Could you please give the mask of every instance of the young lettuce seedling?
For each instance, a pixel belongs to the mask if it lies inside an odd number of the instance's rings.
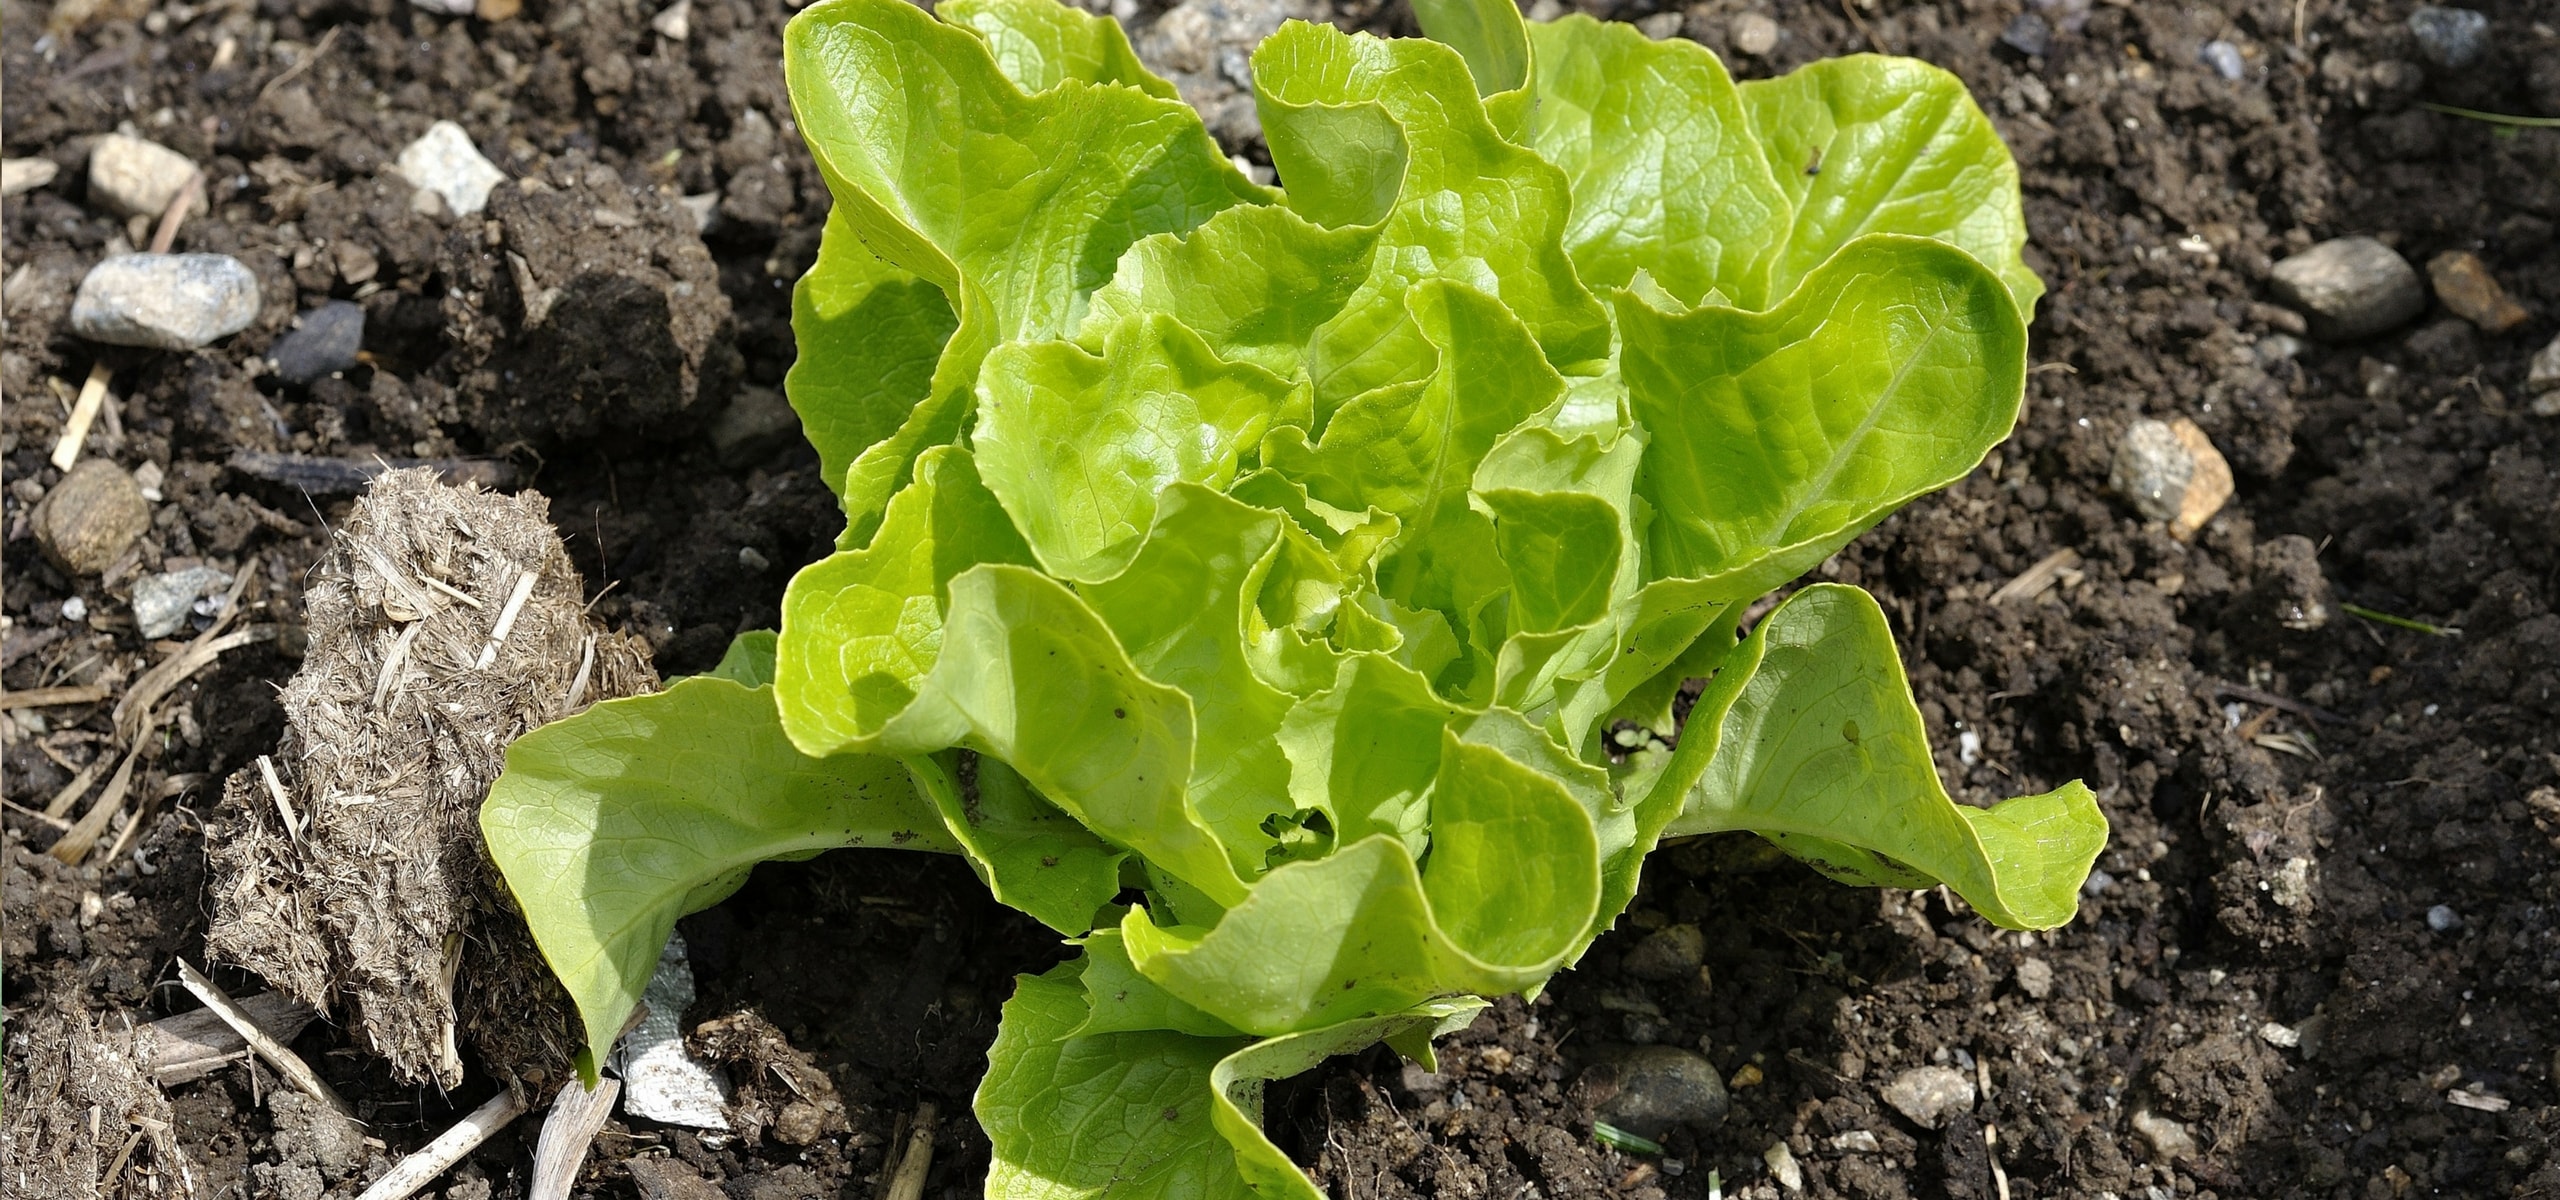
[[[1430,40],[1381,40],[1293,22],[1251,60],[1280,192],[1247,180],[1112,24],[1045,0],[824,0],[791,24],[786,61],[799,126],[836,197],[817,264],[799,286],[791,395],[848,516],[839,549],[790,583],[781,633],[746,635],[717,671],[544,728],[518,742],[482,816],[491,849],[601,1051],[635,1003],[676,918],[730,894],[754,864],[856,845],[960,853],[998,896],[1082,946],[1078,959],[1018,983],[976,1102],[995,1149],[991,1196],[1315,1194],[1258,1127],[1260,1084],[1381,1040],[1427,1063],[1433,1036],[1570,965],[1628,904],[1645,854],[1665,835],[1747,829],[1848,882],[1953,888],[1989,921],[2020,929],[2063,924],[2107,828],[2085,786],[1967,808],[1943,792],[1883,614],[1863,590],[1821,583],[1795,591],[1738,638],[1743,612],[1912,499],[1967,473],[2015,422],[2033,301],[2013,162],[1956,80],[1918,62],[1860,55],[1737,87],[1704,48],[1578,17],[1527,27],[1506,0],[1416,0]],[[1675,739],[1672,702],[1686,679],[1706,680]],[[1623,757],[1609,743],[1629,722],[1660,739]]]

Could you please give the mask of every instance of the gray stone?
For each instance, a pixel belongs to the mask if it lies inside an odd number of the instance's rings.
[[[123,468],[101,457],[82,460],[42,498],[33,514],[34,532],[43,551],[57,566],[74,575],[96,575],[110,567],[148,527],[151,513],[139,487]]]
[[[2407,26],[2418,41],[2425,56],[2438,67],[2458,71],[2474,65],[2484,56],[2488,46],[2490,20],[2485,14],[2469,9],[2428,5],[2416,8],[2407,19]]]
[[[796,440],[800,433],[799,416],[780,392],[760,386],[743,386],[711,426],[708,437],[724,466],[736,467],[751,463]]]
[[[306,385],[357,365],[367,317],[362,305],[342,300],[327,303],[302,315],[299,326],[276,343],[268,355],[279,377],[292,384]]]
[[[1678,35],[1685,21],[1685,14],[1676,11],[1655,14],[1639,19],[1635,23],[1640,31],[1653,40],[1667,39]]]
[[[2055,974],[2051,965],[2040,958],[2026,958],[2019,963],[2015,972],[2015,978],[2020,990],[2032,999],[2042,1001],[2051,994],[2055,980]]]
[[[2157,521],[2173,520],[2179,513],[2196,465],[2193,457],[2168,423],[2149,419],[2135,420],[2119,443],[2110,476],[2110,485],[2145,518]]]
[[[121,134],[110,134],[100,139],[92,149],[89,162],[88,182],[91,199],[120,215],[159,216],[185,187],[197,170],[193,162],[180,153],[143,139]]]
[[[1183,0],[1133,36],[1133,45],[1143,62],[1175,85],[1182,99],[1197,110],[1211,133],[1231,152],[1263,137],[1252,92],[1249,59],[1255,47],[1291,17],[1321,24],[1333,15],[1329,0]]]
[[[2397,251],[2373,238],[2358,236],[2330,240],[2273,265],[2269,284],[2276,298],[2306,315],[2313,335],[2331,341],[2360,338],[2391,329],[2415,317],[2426,308],[2427,292],[2415,269]]]
[[[1971,1110],[1976,1098],[1975,1084],[1967,1075],[1951,1067],[1931,1065],[1907,1070],[1895,1077],[1882,1091],[1882,1098],[1892,1107],[1914,1122],[1926,1128],[1937,1129],[1949,1116]]]
[[[1594,1118],[1638,1136],[1658,1140],[1677,1125],[1706,1129],[1722,1121],[1731,1107],[1724,1082],[1713,1065],[1693,1051],[1669,1046],[1641,1046],[1596,1067],[1585,1079],[1595,1098]]]
[[[2440,933],[2452,932],[2460,929],[2464,923],[2458,912],[2448,905],[2438,904],[2429,908],[2425,915],[2426,924],[2432,931]]]
[[[2042,57],[2049,51],[2052,35],[2051,27],[2043,18],[2033,13],[2021,13],[2008,23],[2000,36],[2001,43],[2023,55],[2031,57]]]
[[[399,154],[395,168],[412,185],[439,198],[445,211],[457,216],[476,214],[486,206],[490,191],[508,177],[480,153],[465,130],[453,122],[441,120]]]
[[[1781,36],[1781,28],[1775,20],[1764,14],[1756,12],[1745,12],[1734,17],[1729,30],[1730,44],[1736,52],[1755,57],[1765,56],[1775,49]]]
[[[181,571],[147,576],[135,583],[132,595],[132,608],[138,630],[145,638],[166,638],[182,628],[200,600],[228,588],[233,580],[228,574],[210,566],[197,566]]]
[[[412,6],[421,10],[447,16],[470,16],[475,10],[475,0],[409,0]]]
[[[144,254],[114,257],[96,265],[81,282],[69,316],[71,331],[89,340],[111,344],[174,350],[194,349],[243,330],[258,317],[261,301],[257,277],[237,259],[221,254]]]
[[[1673,980],[1693,975],[1703,960],[1704,942],[1701,930],[1694,924],[1683,923],[1669,926],[1646,936],[1626,953],[1623,962],[1624,971],[1639,978],[1653,980]]]
[[[2229,41],[2217,39],[2205,43],[2199,52],[2199,59],[2227,81],[2237,81],[2243,78],[2246,72],[2245,61],[2239,49]]]

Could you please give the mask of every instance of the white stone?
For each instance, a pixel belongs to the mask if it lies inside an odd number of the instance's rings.
[[[409,0],[412,6],[421,10],[446,16],[469,16],[475,11],[475,0]]]
[[[490,190],[508,177],[479,151],[463,128],[450,121],[439,121],[401,152],[396,162],[397,171],[415,187],[435,194],[448,212],[459,217],[476,213],[485,207]]]
[[[1970,1077],[1951,1067],[1932,1065],[1903,1071],[1882,1090],[1882,1099],[1917,1124],[1935,1130],[1948,1116],[1970,1110],[1976,1101],[1975,1084]]]
[[[144,638],[167,638],[183,627],[199,600],[229,586],[233,580],[228,574],[210,566],[196,566],[183,571],[147,576],[136,582],[133,589],[132,606],[137,628]]]
[[[1782,31],[1775,20],[1764,14],[1753,12],[1738,14],[1733,20],[1730,29],[1731,46],[1739,53],[1756,57],[1768,54],[1776,47]]]
[[[2560,337],[2555,337],[2553,341],[2536,354],[2531,363],[2527,378],[2527,391],[2535,396],[2531,403],[2532,412],[2541,416],[2560,416]]]
[[[92,268],[79,287],[68,321],[74,334],[101,343],[173,350],[193,349],[243,330],[256,320],[262,303],[257,278],[244,264],[227,255],[194,253],[188,254],[133,254],[109,259]]]
[[[690,0],[678,0],[651,19],[650,25],[653,30],[672,41],[683,42],[689,37]]]
[[[182,154],[146,140],[122,134],[108,134],[95,144],[90,155],[88,181],[91,197],[120,215],[159,216],[185,187],[196,172],[195,164]]]
[[[1804,1183],[1802,1171],[1789,1146],[1783,1140],[1772,1144],[1763,1154],[1763,1160],[1774,1178],[1788,1191],[1801,1191]]]
[[[672,933],[644,993],[645,1015],[624,1037],[616,1054],[624,1083],[622,1102],[625,1113],[669,1124],[724,1131],[730,1127],[722,1110],[727,1098],[726,1080],[717,1070],[691,1058],[685,1047],[680,1023],[695,997],[694,981],[682,936]]]
[[[0,196],[15,197],[44,186],[58,176],[59,166],[50,159],[30,157],[0,160]]]
[[[2132,1116],[2130,1124],[2152,1146],[2156,1156],[2163,1161],[2182,1159],[2195,1160],[2198,1154],[2197,1143],[2187,1129],[2177,1121],[2156,1115],[2146,1110],[2139,1110]]]

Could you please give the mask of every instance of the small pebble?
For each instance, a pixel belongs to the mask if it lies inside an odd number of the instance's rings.
[[[15,197],[44,186],[57,177],[60,168],[52,160],[38,157],[0,159],[0,197]]]
[[[1830,1143],[1835,1150],[1844,1153],[1880,1153],[1882,1148],[1880,1140],[1875,1133],[1865,1130],[1853,1130],[1833,1136]]]
[[[112,257],[94,266],[80,284],[68,321],[73,332],[89,340],[110,344],[174,350],[194,349],[245,329],[258,317],[261,301],[257,277],[239,260],[223,254],[143,254]]]
[[[2445,70],[2462,70],[2475,64],[2484,56],[2488,45],[2489,19],[2485,14],[2469,9],[2428,5],[2416,8],[2407,19],[2407,24],[2428,59]]]
[[[1701,929],[1696,924],[1683,923],[1672,925],[1647,935],[1626,953],[1622,965],[1628,974],[1647,980],[1671,980],[1692,976],[1703,961],[1705,944]]]
[[[2036,1000],[2046,999],[2052,992],[2055,976],[2052,966],[2041,958],[2025,958],[2016,967],[2015,977],[2021,991]]]
[[[437,195],[446,211],[457,216],[475,214],[485,207],[490,190],[508,178],[478,150],[468,135],[457,123],[441,120],[399,154],[396,165],[398,172],[416,188]]]
[[[2230,498],[2234,484],[2228,464],[2205,433],[2191,421],[2180,417],[2174,424],[2146,419],[2133,422],[2119,444],[2110,475],[2110,485],[2147,519],[2170,523],[2172,535],[2184,540],[2210,520]]]
[[[168,637],[184,626],[199,599],[230,586],[232,580],[228,574],[209,566],[196,566],[183,571],[147,576],[136,582],[133,589],[132,606],[138,630],[144,638],[156,639]]]
[[[2084,881],[2081,890],[2084,895],[2092,897],[2102,896],[2116,886],[2116,880],[2112,875],[2102,870],[2093,869]]]
[[[1649,38],[1655,40],[1663,40],[1679,35],[1685,20],[1684,13],[1676,11],[1657,13],[1635,21],[1637,28]]]
[[[1951,1067],[1933,1065],[1906,1070],[1894,1078],[1882,1091],[1882,1098],[1892,1107],[1917,1124],[1935,1130],[1950,1115],[1971,1110],[1976,1098],[1975,1084],[1968,1075]]]
[[[2007,23],[1999,39],[2002,44],[2028,57],[2041,57],[2047,54],[2050,48],[2052,33],[2050,25],[2041,17],[2033,13],[2021,13]]]
[[[2426,923],[2431,930],[2438,933],[2446,933],[2460,929],[2464,922],[2460,915],[2449,905],[2438,904],[2429,908],[2425,915]]]
[[[277,342],[268,355],[279,377],[289,383],[303,386],[357,365],[367,316],[361,304],[337,299],[304,314],[298,327]]]
[[[119,215],[158,217],[185,187],[196,171],[194,163],[182,154],[147,140],[122,134],[108,134],[94,145],[89,159],[88,184],[91,198]]]
[[[1775,20],[1764,14],[1756,12],[1744,12],[1733,17],[1729,32],[1731,46],[1738,53],[1756,57],[1768,55],[1777,45],[1781,35],[1781,28]]]
[[[1594,1068],[1591,1078],[1595,1093],[1605,1093],[1592,1110],[1596,1118],[1641,1137],[1658,1140],[1676,1126],[1710,1127],[1722,1121],[1731,1107],[1727,1090],[1713,1065],[1690,1050],[1668,1046],[1640,1046],[1613,1061]]]
[[[2261,1039],[2271,1045],[2279,1048],[2290,1049],[2300,1047],[2303,1039],[2300,1030],[2276,1022],[2270,1021],[2262,1024],[2257,1033]]]
[[[2163,1160],[2196,1159],[2197,1145],[2192,1136],[2183,1125],[2174,1120],[2156,1115],[2146,1110],[2138,1110],[2129,1121],[2134,1128],[2152,1147],[2157,1157]]]
[[[2199,59],[2227,81],[2240,81],[2247,71],[2245,61],[2238,47],[2228,41],[2217,39],[2208,42],[2200,49]]]
[[[2527,378],[2527,391],[2535,396],[2530,407],[2537,416],[2560,416],[2560,337],[2555,337],[2553,341],[2536,354],[2531,363]]]
[[[465,16],[474,14],[476,6],[475,0],[410,0],[412,6],[421,10],[446,16]]]
[[[73,596],[65,599],[60,609],[63,621],[75,623],[85,621],[88,615],[86,603],[81,597]]]
[[[2528,320],[2531,314],[2505,291],[2484,262],[2470,251],[2450,251],[2436,256],[2428,262],[2428,274],[2437,297],[2450,310],[2490,335],[2503,334]]]
[[[49,559],[72,575],[96,575],[110,567],[148,527],[151,514],[138,486],[123,468],[103,458],[87,458],[78,463],[37,505],[32,516],[37,541]]]
[[[672,41],[680,42],[687,41],[689,34],[691,5],[689,0],[676,0],[676,2],[654,16],[650,21],[651,29]]]
[[[1763,1154],[1763,1160],[1775,1180],[1788,1191],[1801,1191],[1804,1183],[1803,1173],[1790,1148],[1783,1140],[1772,1144]]]
[[[2330,240],[2273,265],[2269,286],[2278,300],[2306,314],[2314,335],[2332,341],[2360,338],[2391,329],[2418,315],[2426,307],[2426,291],[2414,268],[2398,252],[2374,238],[2358,236]]]

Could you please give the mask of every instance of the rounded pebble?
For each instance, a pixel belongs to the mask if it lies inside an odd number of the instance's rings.
[[[122,467],[104,459],[92,458],[81,461],[43,497],[34,511],[33,522],[40,547],[57,566],[74,575],[98,575],[114,563],[148,526],[151,513],[138,485]]]
[[[2452,932],[2462,927],[2463,921],[2459,914],[2449,905],[2438,904],[2428,909],[2425,915],[2426,923],[2431,930],[2438,933]]]
[[[1701,929],[1693,924],[1682,923],[1669,926],[1646,936],[1627,952],[1622,962],[1626,973],[1648,980],[1673,980],[1693,975],[1703,960],[1705,944]]]
[[[1594,1117],[1638,1136],[1658,1140],[1678,1125],[1706,1128],[1723,1120],[1730,1108],[1730,1097],[1714,1066],[1697,1053],[1674,1046],[1638,1046],[1618,1059],[1594,1069],[1593,1081],[1606,1095],[1594,1106]]]
[[[2305,314],[2313,334],[2325,340],[2347,340],[2386,331],[2415,317],[2426,307],[2427,293],[2415,269],[2398,252],[2374,238],[2358,236],[2330,240],[2276,263],[2270,273],[2270,286],[2277,299]]]
[[[2486,53],[2490,21],[2484,13],[2469,9],[2428,5],[2416,8],[2407,19],[2407,24],[2427,58],[2436,65],[2447,70],[2461,70],[2476,64]]]
[[[123,134],[110,134],[100,139],[90,151],[88,182],[90,198],[119,215],[159,216],[194,177],[196,166],[186,156],[156,143]]]
[[[2246,70],[2245,61],[2238,47],[2227,41],[2216,39],[2206,43],[2199,52],[2199,59],[2227,81],[2238,81],[2244,77]]]
[[[298,327],[277,342],[268,355],[279,377],[292,384],[306,385],[357,365],[367,318],[362,306],[350,301],[332,301],[304,314]]]
[[[1764,14],[1756,12],[1745,12],[1734,17],[1729,32],[1732,48],[1739,53],[1755,57],[1768,55],[1777,45],[1781,35],[1781,28],[1775,20]]]
[[[257,277],[240,260],[221,254],[144,254],[113,257],[92,268],[80,285],[68,321],[73,332],[89,340],[109,344],[173,350],[194,349],[243,330],[258,317],[261,301]]]

